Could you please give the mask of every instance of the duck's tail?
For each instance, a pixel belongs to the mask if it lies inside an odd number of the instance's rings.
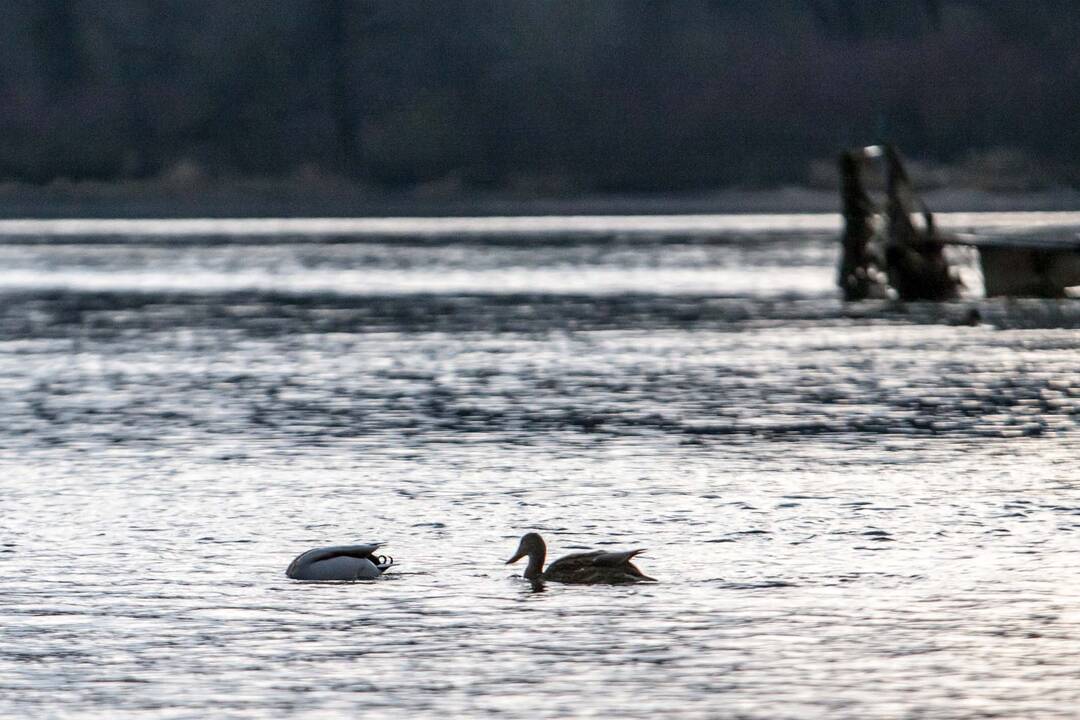
[[[629,575],[644,581],[657,582],[655,578],[646,575],[635,565],[631,562],[626,562],[626,568]]]

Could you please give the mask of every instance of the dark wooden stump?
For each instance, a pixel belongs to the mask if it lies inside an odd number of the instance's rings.
[[[838,282],[845,300],[854,301],[872,298],[882,298],[886,296],[886,287],[882,280],[881,259],[873,250],[872,243],[876,235],[875,218],[878,214],[878,209],[864,188],[862,178],[862,165],[866,157],[862,149],[841,153],[839,160],[844,228],[841,238],[842,252],[838,275]]]
[[[914,192],[909,178],[896,149],[888,145],[883,150],[887,169],[886,194],[887,239],[885,246],[885,262],[889,283],[903,301],[940,301],[956,299],[959,293],[960,281],[950,267],[944,253],[944,243],[934,223],[933,216]],[[925,227],[917,228],[912,218],[920,215],[923,219]]]

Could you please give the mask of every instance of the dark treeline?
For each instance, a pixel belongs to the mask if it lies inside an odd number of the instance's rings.
[[[10,0],[0,6],[0,180],[41,183],[57,179],[138,180],[183,171],[202,177],[339,177],[388,188],[442,183],[459,189],[507,189],[532,192],[677,190],[806,182],[814,161],[831,158],[844,146],[887,138],[915,156],[950,164],[989,152],[1029,158],[1045,170],[1047,182],[1080,183],[1080,124],[1074,119],[1080,93],[1080,4],[1067,0],[909,0],[229,0],[140,1],[134,0]]]

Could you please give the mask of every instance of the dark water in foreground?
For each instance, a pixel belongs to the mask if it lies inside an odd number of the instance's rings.
[[[841,305],[832,292],[834,248],[828,227],[784,224],[704,233],[483,236],[468,238],[326,236],[322,230],[275,236],[68,235],[9,238],[0,254],[0,715],[16,717],[627,717],[866,718],[1073,717],[1080,697],[1080,480],[1080,313],[1071,303],[970,300],[946,306]],[[527,529],[542,531],[555,554],[587,547],[649,547],[640,565],[661,583],[627,588],[551,586],[537,594],[501,563]],[[284,566],[308,546],[382,540],[401,566],[379,583],[309,585],[286,580]],[[964,324],[974,306],[982,324]]]

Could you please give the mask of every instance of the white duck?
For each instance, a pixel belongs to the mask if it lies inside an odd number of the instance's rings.
[[[374,554],[379,547],[377,543],[362,545],[334,546],[311,549],[299,555],[291,562],[286,571],[287,577],[298,580],[313,581],[347,581],[371,579],[377,578],[393,564],[393,558]]]

